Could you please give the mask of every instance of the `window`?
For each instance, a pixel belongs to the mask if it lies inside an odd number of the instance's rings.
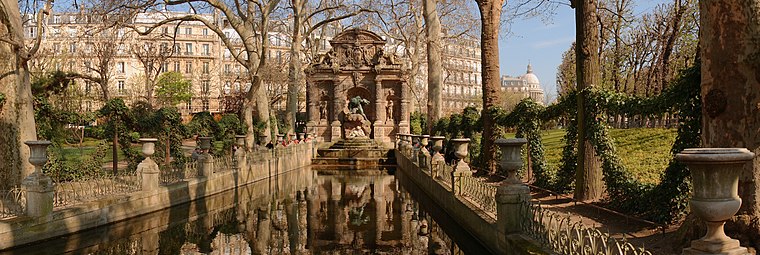
[[[209,69],[210,63],[208,62],[203,62],[203,68],[202,70],[203,74],[209,74]]]
[[[76,27],[69,27],[68,29],[68,33],[70,37],[76,37],[77,33],[77,31]]]
[[[188,110],[192,110],[192,98],[190,101],[189,99],[186,103],[186,109]]]
[[[167,27],[162,27],[162,32],[164,35],[169,34],[169,28]]]
[[[231,56],[231,51],[229,49],[225,49],[224,52],[224,57],[225,59],[229,59]]]
[[[71,43],[69,49],[69,53],[76,53],[76,45],[75,43]]]
[[[282,56],[281,52],[282,53],[281,51],[277,51],[276,58],[278,63],[282,63]]]
[[[92,101],[86,101],[85,104],[85,108],[87,112],[91,112],[92,110]]]
[[[30,38],[35,38],[36,36],[36,27],[29,27],[29,32],[28,30],[29,34],[26,36]]]
[[[209,56],[210,54],[210,45],[208,44],[204,44],[202,45],[203,55],[205,56]]]
[[[229,64],[225,64],[224,69],[224,73],[227,74],[231,73],[231,65]]]
[[[202,33],[204,36],[208,36],[209,34],[208,28],[203,28]]]
[[[89,81],[85,83],[85,93],[89,94],[91,92],[92,82],[89,82]]]
[[[68,64],[68,68],[71,72],[72,71],[75,69],[75,63],[74,61],[70,61]]]
[[[122,95],[124,93],[125,87],[125,82],[123,81],[118,81],[117,84],[117,91],[119,95]]]
[[[119,28],[121,29],[118,29],[117,34],[120,38],[121,37],[125,35],[125,30],[124,28]]]
[[[169,67],[169,63],[165,61],[162,63],[161,72],[168,72]]]
[[[202,104],[203,102],[203,109],[204,111],[208,111],[209,109],[209,100],[207,99],[203,99]]]
[[[119,44],[118,47],[117,51],[120,55],[121,54],[125,53],[125,45],[123,44]]]
[[[185,34],[190,35],[192,35],[192,28],[188,27],[186,28],[185,29]]]
[[[91,66],[91,62],[87,61],[86,60],[83,64],[85,68],[85,70],[86,72],[90,70]]]
[[[204,94],[208,94],[210,90],[210,81],[208,80],[203,80],[202,83],[201,92]]]
[[[54,43],[53,46],[53,51],[56,53],[60,53],[61,51],[61,45],[58,43]]]
[[[76,23],[76,16],[72,15],[70,15],[69,18],[69,23]]]
[[[180,62],[176,61],[174,63],[174,72],[180,72]]]
[[[60,29],[56,27],[55,26],[52,30],[52,34],[55,36],[58,36],[60,33]]]
[[[117,65],[117,73],[122,74],[126,73],[125,72],[125,63],[123,62],[118,62]]]
[[[185,55],[192,55],[193,53],[193,47],[192,43],[186,43],[186,50]]]
[[[58,24],[61,23],[61,19],[60,15],[57,15],[53,17],[53,22],[54,24]]]
[[[93,51],[94,45],[93,43],[87,43],[86,45],[85,52],[87,53],[91,53]]]
[[[187,61],[186,64],[186,68],[185,73],[190,74],[192,73],[192,63],[191,61]]]

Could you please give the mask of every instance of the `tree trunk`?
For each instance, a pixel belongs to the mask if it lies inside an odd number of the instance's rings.
[[[599,80],[598,56],[597,47],[599,38],[598,34],[596,14],[596,0],[574,0],[576,23],[576,75],[578,91],[595,85]],[[576,170],[576,174],[574,198],[581,201],[591,200],[599,198],[603,192],[602,177],[599,160],[590,142],[587,138],[588,129],[585,124],[587,118],[593,119],[597,116],[590,116],[585,111],[585,93],[580,93],[577,98],[578,140],[578,162]]]
[[[114,127],[112,141],[113,146],[112,147],[112,164],[113,170],[112,168],[113,175],[117,175],[118,173],[118,150],[119,146],[118,139],[118,133],[116,123],[114,123]]]
[[[299,15],[295,14],[293,18],[295,27],[293,30],[293,38],[290,51],[289,74],[288,76],[289,80],[287,90],[287,96],[285,118],[285,133],[295,133],[295,126],[296,116],[298,109],[298,93],[303,82],[302,76],[303,70],[301,56],[301,43],[303,40],[299,24],[301,23]]]
[[[499,52],[498,43],[500,24],[500,18],[503,0],[478,0],[477,2],[480,11],[482,24],[481,35],[481,48],[483,100],[483,106],[482,115],[483,123],[482,160],[485,164],[485,170],[490,174],[496,173],[496,152],[494,142],[500,135],[496,132],[492,114],[490,110],[501,105],[500,85]]]
[[[428,86],[427,105],[428,111],[427,130],[428,134],[432,134],[432,128],[441,116],[441,110],[442,100],[441,96],[442,88],[442,76],[441,31],[441,23],[437,11],[437,0],[424,0],[424,17],[426,26],[427,42],[427,52]]]
[[[28,162],[29,150],[23,142],[37,139],[36,128],[34,119],[33,102],[28,68],[26,60],[22,55],[22,49],[6,42],[0,42],[0,57],[4,61],[0,61],[0,71],[3,75],[0,81],[0,91],[6,98],[4,104],[0,105],[0,134],[0,144],[4,149],[0,150],[0,179],[5,180],[0,187],[6,190],[15,185],[19,185],[21,180],[34,171],[34,167]],[[2,16],[0,29],[0,33],[8,39],[8,35],[14,39],[23,41],[24,35],[17,1],[11,0],[2,0],[2,7],[0,11]]]
[[[751,164],[746,164],[739,181],[739,195],[743,201],[739,213],[741,222],[746,222],[752,230],[742,231],[753,247],[760,248],[760,226],[756,223],[760,217],[760,155],[760,81],[760,17],[760,0],[726,0],[724,1],[700,1],[700,49],[702,74],[701,78],[702,112],[703,118],[702,143],[704,147],[746,147],[757,155]]]

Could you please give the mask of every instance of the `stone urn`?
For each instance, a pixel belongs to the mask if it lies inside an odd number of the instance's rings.
[[[200,146],[202,150],[206,150],[207,152],[210,148],[211,150],[211,141],[212,137],[201,137],[199,138],[201,142]]]
[[[470,168],[464,160],[468,155],[468,145],[471,139],[467,138],[456,138],[450,140],[454,147],[454,155],[457,157],[456,170],[457,171],[471,170]]]
[[[693,196],[690,202],[690,208],[698,217],[706,222],[707,232],[705,236],[692,242],[689,248],[684,249],[683,254],[748,254],[747,249],[739,245],[739,241],[726,236],[723,228],[726,221],[732,217],[739,209],[742,201],[738,195],[738,177],[745,164],[754,158],[754,154],[745,148],[689,148],[676,155],[677,160],[686,164],[691,174],[693,186]]]
[[[140,138],[139,141],[142,145],[141,150],[142,154],[147,158],[150,158],[155,152],[155,143],[159,140],[155,138]]]
[[[524,138],[514,138],[512,139],[498,139],[494,142],[500,149],[501,153],[500,166],[501,170],[507,173],[507,177],[504,181],[505,183],[514,184],[518,184],[522,183],[517,177],[517,172],[523,165],[522,157],[521,153],[523,145],[527,143],[527,140]]]
[[[235,136],[236,142],[236,146],[237,144],[238,148],[243,148],[245,147],[245,143],[246,135],[237,135]]]
[[[35,169],[32,175],[37,175],[42,174],[42,168],[48,160],[47,147],[51,145],[52,143],[46,140],[39,141],[35,140],[36,141],[28,141],[24,142],[30,149],[30,156],[28,160],[35,168]]]
[[[430,135],[423,135],[422,134],[420,142],[421,141],[420,147],[427,147],[429,143]]]
[[[304,133],[298,133],[298,138],[299,140],[303,140],[306,139],[306,134]]]
[[[267,135],[259,135],[258,138],[258,142],[262,144],[262,145],[266,145],[269,142],[268,137]]]
[[[278,144],[283,144],[285,135],[283,134],[277,134],[277,140],[276,140]]]
[[[432,141],[432,149],[435,154],[440,154],[442,149],[443,149],[443,142],[445,138],[444,136],[434,136],[430,138]]]

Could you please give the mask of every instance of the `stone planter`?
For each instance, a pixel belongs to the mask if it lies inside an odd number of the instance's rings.
[[[30,154],[29,161],[35,168],[34,172],[25,177],[22,182],[23,187],[27,193],[26,196],[26,214],[31,217],[41,217],[51,214],[53,207],[53,197],[54,189],[52,179],[42,172],[42,168],[48,160],[47,147],[52,143],[49,141],[26,141],[25,143],[30,149]]]
[[[137,165],[137,170],[141,177],[141,190],[156,190],[159,186],[159,174],[160,170],[156,162],[155,162],[150,158],[155,152],[155,143],[159,140],[155,138],[142,138],[138,140],[142,145],[142,149],[141,151],[145,159]]]
[[[237,144],[238,148],[243,148],[245,147],[245,143],[246,135],[237,135],[235,136],[236,142],[236,146]]]
[[[528,142],[525,138],[515,138],[513,139],[498,139],[494,142],[500,149],[501,153],[500,166],[501,170],[507,173],[507,177],[504,182],[513,184],[517,184],[522,183],[517,177],[516,173],[523,165],[522,157],[521,156],[522,146]]]
[[[692,241],[691,246],[683,250],[683,254],[748,254],[747,249],[739,245],[739,241],[726,236],[723,228],[726,220],[730,219],[738,210],[742,202],[738,195],[738,177],[745,164],[754,158],[754,153],[742,148],[693,148],[687,149],[676,155],[676,159],[686,164],[690,170],[693,186],[693,196],[690,202],[690,208],[696,215],[706,222],[707,228],[707,234],[699,240]]]
[[[441,153],[441,151],[443,148],[443,142],[445,138],[444,136],[433,136],[432,138],[431,136],[432,144],[432,149],[433,151],[436,155]]]
[[[427,147],[429,143],[430,135],[422,135],[421,138],[421,145],[419,146],[423,147]]]
[[[464,171],[469,171],[471,170],[467,163],[463,160],[468,156],[468,145],[471,139],[467,138],[456,138],[450,140],[454,147],[455,153],[457,160],[455,171],[457,172]]]
[[[306,139],[306,134],[304,133],[298,133],[298,138],[299,140],[303,140]]]
[[[211,141],[212,137],[201,137],[199,138],[201,142],[200,146],[202,150],[207,150],[211,149]]]
[[[283,144],[285,135],[283,134],[277,134],[277,140],[276,140],[278,144]]]

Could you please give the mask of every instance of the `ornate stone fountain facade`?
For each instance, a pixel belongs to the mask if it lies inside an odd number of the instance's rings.
[[[351,29],[338,34],[331,42],[332,49],[316,62],[307,68],[307,108],[308,118],[307,127],[309,132],[313,132],[318,142],[334,142],[347,138],[368,138],[386,146],[392,146],[391,138],[400,133],[408,133],[410,129],[409,120],[409,93],[407,83],[402,66],[396,59],[395,54],[385,51],[385,40],[373,32],[359,29]]]

